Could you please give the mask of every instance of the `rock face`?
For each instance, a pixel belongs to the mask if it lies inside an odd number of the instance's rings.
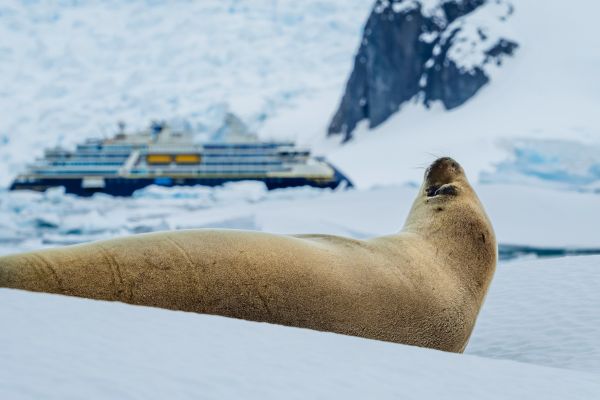
[[[439,99],[447,110],[458,107],[470,98],[490,80],[486,70],[493,65],[500,65],[504,56],[513,54],[518,45],[505,35],[505,22],[513,12],[512,4],[502,0],[377,0],[365,26],[361,43],[340,105],[328,129],[328,135],[343,134],[344,141],[349,140],[358,122],[366,118],[371,128],[378,126],[399,109],[402,104],[414,98],[427,106],[432,102]]]

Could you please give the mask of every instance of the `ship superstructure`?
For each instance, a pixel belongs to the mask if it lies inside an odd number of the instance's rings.
[[[166,125],[154,124],[149,130],[133,134],[120,133],[110,139],[88,139],[73,151],[57,148],[45,151],[44,157],[29,165],[27,171],[16,178],[11,186],[11,190],[24,189],[43,191],[50,187],[63,186],[68,193],[86,196],[99,192],[127,197],[137,190],[152,184],[165,186],[188,185],[199,185],[214,186],[233,181],[252,180],[262,181],[270,189],[308,185],[323,188],[334,188],[344,182],[351,185],[348,179],[323,159],[312,157],[308,149],[299,148],[291,141],[260,141],[253,137],[238,138],[233,142],[227,141],[194,143],[190,134],[173,132]]]

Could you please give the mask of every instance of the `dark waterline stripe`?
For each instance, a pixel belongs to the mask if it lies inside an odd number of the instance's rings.
[[[510,260],[532,255],[541,258],[570,256],[585,255],[600,255],[600,248],[573,248],[551,247],[542,247],[515,245],[499,244],[499,259],[502,261]]]

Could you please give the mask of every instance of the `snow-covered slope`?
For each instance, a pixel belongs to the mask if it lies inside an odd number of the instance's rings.
[[[600,397],[600,349],[597,341],[599,325],[597,310],[600,305],[597,276],[590,273],[600,265],[598,256],[578,259],[566,258],[547,267],[543,264],[524,262],[501,266],[467,352],[478,355],[460,355],[339,335],[224,318],[4,289],[0,289],[0,398],[7,399],[119,398],[123,399],[186,398],[312,398],[495,399],[561,399],[588,400]],[[531,286],[524,286],[523,275],[536,281]],[[494,360],[487,357],[510,359]]]
[[[418,179],[420,172],[414,168],[423,164],[430,154],[453,156],[477,177],[481,171],[493,172],[494,166],[512,154],[512,141],[516,138],[529,138],[527,149],[535,141],[544,142],[553,138],[576,142],[581,150],[592,144],[597,147],[600,140],[600,114],[597,110],[600,103],[600,82],[597,71],[600,66],[600,53],[593,50],[600,48],[597,20],[600,4],[591,0],[578,0],[567,3],[561,0],[551,0],[541,3],[524,0],[513,0],[514,13],[507,22],[520,46],[517,55],[498,69],[491,71],[491,83],[471,100],[453,111],[444,111],[440,105],[428,111],[419,105],[407,105],[377,129],[369,132],[365,126],[359,126],[356,140],[331,153],[330,157],[361,186]],[[535,159],[544,161],[551,172],[555,157],[539,157]],[[579,170],[579,166],[566,164],[562,171],[573,169]],[[592,154],[596,168],[600,161],[599,154]],[[530,175],[526,168],[519,168],[523,175]]]

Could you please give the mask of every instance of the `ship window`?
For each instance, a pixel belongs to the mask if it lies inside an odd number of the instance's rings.
[[[172,162],[173,161],[173,157],[171,155],[167,154],[151,154],[147,155],[146,160],[148,164],[168,164]]]
[[[176,163],[181,164],[199,164],[201,160],[200,155],[198,154],[177,154],[175,158]]]

